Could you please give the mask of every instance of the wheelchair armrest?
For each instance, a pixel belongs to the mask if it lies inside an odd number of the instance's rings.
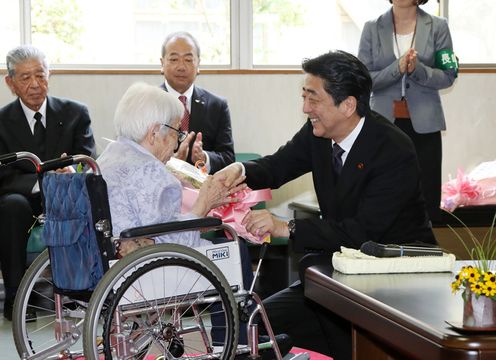
[[[11,153],[5,154],[0,156],[0,165],[2,165],[17,161],[17,153],[13,152],[15,153]]]
[[[12,153],[4,154],[0,156],[0,166],[4,165],[21,160],[26,159],[33,163],[35,167],[39,167],[38,166],[41,162],[41,160],[34,154],[29,152],[23,151],[19,152],[16,152]]]
[[[131,228],[124,230],[120,233],[120,238],[124,239],[144,237],[154,237],[165,233],[189,230],[195,230],[205,228],[217,227],[222,225],[222,220],[217,218],[210,217],[181,221],[177,221]]]

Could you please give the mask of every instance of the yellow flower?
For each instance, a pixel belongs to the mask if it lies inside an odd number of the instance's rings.
[[[472,270],[472,266],[463,266],[460,270],[457,276],[457,280],[459,278],[460,280],[467,279]]]
[[[471,283],[470,287],[471,291],[477,295],[481,295],[481,292],[482,294],[484,288],[484,284],[480,282],[474,282],[476,283]]]
[[[496,243],[493,232],[496,232],[496,212],[493,217],[492,224],[488,231],[482,239],[478,239],[467,226],[463,221],[453,214],[453,217],[462,225],[463,231],[467,233],[469,241],[467,244],[463,237],[453,228],[449,224],[448,226],[453,232],[456,237],[463,245],[469,254],[470,258],[473,262],[474,266],[462,266],[451,285],[452,292],[462,291],[463,300],[467,300],[468,293],[473,293],[479,296],[484,296],[496,301],[496,271],[488,271],[494,268],[496,252]]]
[[[461,281],[459,280],[457,280],[451,283],[452,292],[455,293],[459,290],[461,285]]]
[[[489,282],[496,283],[496,275],[489,271],[485,273],[484,274],[484,280],[485,282]]]
[[[491,282],[489,282],[484,284],[483,294],[488,297],[492,297],[496,295],[496,284]]]
[[[469,282],[473,283],[478,281],[481,276],[481,275],[478,269],[470,266],[463,271],[467,274],[463,277],[466,278]]]

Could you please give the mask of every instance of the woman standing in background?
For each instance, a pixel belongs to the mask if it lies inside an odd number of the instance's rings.
[[[374,20],[366,22],[361,35],[358,56],[370,71],[373,82],[373,92],[371,98],[371,108],[380,113],[394,123],[410,136],[416,148],[422,175],[422,186],[429,216],[434,223],[440,221],[441,177],[442,148],[441,131],[446,129],[445,119],[438,90],[451,87],[457,75],[458,63],[453,51],[452,40],[446,19],[431,15],[420,9],[419,5],[425,4],[429,0],[389,0],[392,4],[392,8]]]

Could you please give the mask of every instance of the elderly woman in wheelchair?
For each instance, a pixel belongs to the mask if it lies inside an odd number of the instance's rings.
[[[116,110],[115,123],[118,139],[109,145],[96,163],[85,156],[68,157],[39,164],[45,203],[46,223],[43,231],[50,255],[46,251],[37,258],[22,281],[14,309],[13,330],[16,346],[23,359],[75,358],[100,359],[233,359],[237,356],[257,356],[259,338],[254,318],[260,315],[270,337],[268,342],[274,350],[264,354],[263,358],[283,358],[259,297],[248,288],[246,278],[252,277],[249,261],[241,251],[236,233],[218,219],[202,218],[213,208],[236,200],[229,195],[245,187],[240,177],[233,188],[225,188],[223,179],[214,176],[207,178],[190,213],[180,216],[181,185],[164,166],[186,135],[177,130],[183,109],[180,102],[162,90],[145,84],[135,84],[125,93]],[[225,230],[236,240],[226,243],[212,243],[200,238],[200,229]],[[58,174],[45,171],[80,162],[87,163],[93,170],[93,174]],[[237,346],[240,332],[240,317],[250,325],[241,328],[248,332],[249,346]],[[38,310],[38,320],[33,324],[23,320],[29,306]],[[115,262],[113,243],[124,258]],[[112,239],[112,233],[121,235]]]
[[[181,141],[189,140],[194,133],[188,134],[179,130],[180,121],[183,115],[184,107],[178,99],[159,88],[139,82],[130,87],[120,101],[115,112],[114,125],[118,140],[109,144],[97,161],[108,187],[113,229],[116,234],[125,229],[137,226],[203,217],[212,209],[230,202],[237,201],[229,195],[246,187],[243,177],[239,177],[232,188],[226,188],[223,181],[219,177],[209,176],[200,188],[199,195],[190,213],[181,215],[182,188],[179,181],[164,165],[174,154],[181,147],[181,151],[188,151],[188,146],[181,146]],[[206,240],[201,239],[198,231],[165,234],[155,238],[155,242],[165,242],[182,244],[191,247],[196,247],[209,244]],[[120,251],[122,256],[138,246],[152,243],[150,239],[144,240],[133,242],[121,242]]]

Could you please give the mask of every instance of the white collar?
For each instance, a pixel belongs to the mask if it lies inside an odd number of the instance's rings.
[[[42,117],[41,122],[42,120],[42,124],[46,127],[46,113],[47,99],[46,97],[40,108],[38,111],[34,111],[24,104],[21,98],[19,98],[20,102],[22,108],[29,125],[32,131],[33,131],[36,121],[34,118],[35,113],[37,112],[41,113]]]
[[[348,155],[348,154],[361,131],[362,127],[363,128],[365,117],[362,117],[356,126],[348,136],[339,143],[338,144],[344,151],[343,156],[342,154],[343,165]],[[335,141],[333,139],[332,141],[332,145],[334,145]]]
[[[168,92],[178,98],[182,95],[187,97],[188,108],[191,112],[191,107],[192,97],[194,89],[194,84],[191,85],[184,93],[180,93],[173,88],[173,87],[169,85],[166,79],[164,77],[164,83],[166,88]]]

